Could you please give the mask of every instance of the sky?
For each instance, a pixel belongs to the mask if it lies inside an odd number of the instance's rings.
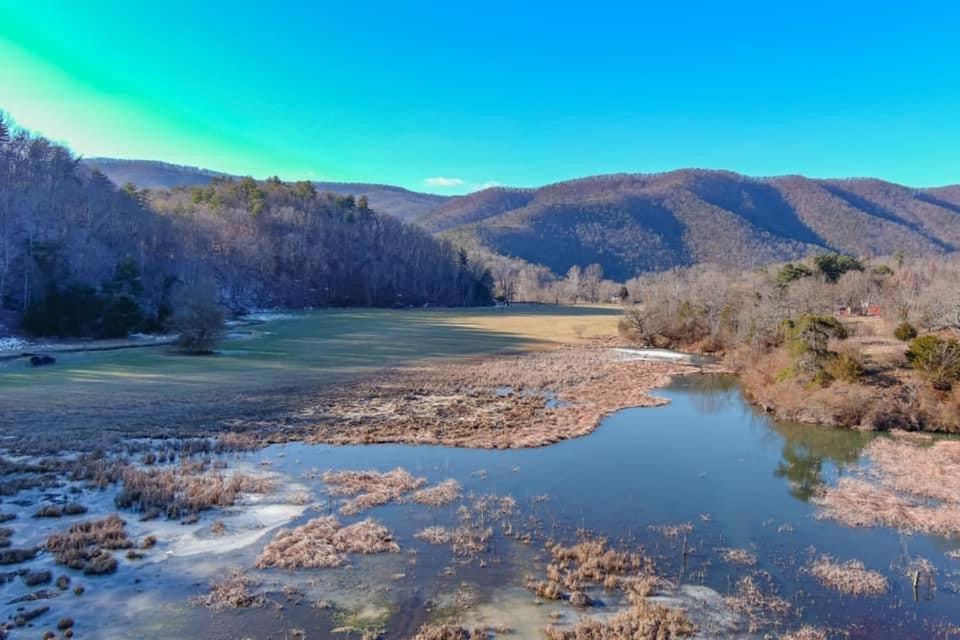
[[[0,107],[19,124],[65,144],[80,155],[151,159],[261,177],[386,183],[436,193],[466,193],[489,185],[536,186],[580,176],[616,172],[656,172],[688,167],[726,169],[757,176],[801,174],[813,177],[877,177],[918,187],[960,183],[960,1],[876,1],[611,3],[437,2],[249,2],[0,0]]]

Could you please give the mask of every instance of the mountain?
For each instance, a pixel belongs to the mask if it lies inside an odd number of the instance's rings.
[[[225,173],[194,167],[171,164],[157,161],[104,158],[88,158],[83,163],[101,170],[116,186],[122,186],[129,182],[140,188],[165,189],[182,186],[205,186],[215,178],[239,178]],[[342,195],[367,196],[371,207],[377,211],[408,221],[438,207],[448,200],[448,196],[415,192],[395,186],[359,183],[316,182],[314,184],[319,191]]]
[[[531,189],[490,189],[450,200],[416,220],[427,229],[467,243],[479,244],[493,251],[544,265],[560,275],[574,265],[601,264],[607,277],[623,280],[642,272],[706,262],[735,267],[749,267],[765,263],[796,259],[814,252],[836,251],[862,256],[890,255],[900,250],[909,256],[949,253],[960,247],[960,186],[918,189],[873,179],[820,180],[796,176],[753,178],[725,171],[687,169],[660,174],[620,174],[589,177]]]

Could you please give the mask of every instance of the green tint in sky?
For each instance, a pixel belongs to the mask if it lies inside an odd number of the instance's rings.
[[[0,107],[22,125],[65,143],[81,155],[155,159],[250,175],[391,183],[419,190],[458,194],[494,183],[531,186],[582,175],[619,171],[659,171],[691,166],[728,169],[754,175],[874,176],[918,186],[960,182],[960,2],[733,2],[564,4],[411,2],[275,3],[0,1]]]

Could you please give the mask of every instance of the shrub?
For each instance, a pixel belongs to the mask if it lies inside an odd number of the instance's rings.
[[[901,322],[896,328],[894,332],[894,337],[899,340],[906,342],[912,340],[917,337],[917,331],[914,326],[907,322]]]
[[[779,285],[786,285],[796,280],[813,275],[813,271],[805,265],[801,264],[787,263],[780,270],[776,276],[776,280]]]
[[[862,377],[864,373],[864,369],[861,358],[859,353],[853,350],[847,349],[833,357],[828,359],[824,366],[824,372],[830,379],[848,382],[854,382]]]
[[[196,354],[210,354],[221,337],[224,326],[224,313],[217,301],[216,288],[212,282],[202,282],[184,289],[177,300],[173,317],[173,329],[180,334],[178,345],[184,352]]]
[[[935,335],[927,335],[913,339],[906,354],[910,365],[928,380],[936,389],[943,390],[950,389],[953,383],[960,379],[960,342],[953,339],[945,339]]]

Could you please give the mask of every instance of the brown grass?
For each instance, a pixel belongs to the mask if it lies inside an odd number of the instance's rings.
[[[437,484],[437,485],[416,491],[413,496],[413,500],[418,503],[430,506],[440,506],[449,504],[460,498],[462,494],[462,488],[459,482],[453,479],[448,479]]]
[[[853,560],[841,563],[835,561],[825,554],[813,562],[809,569],[810,573],[824,585],[845,594],[858,596],[873,595],[883,595],[889,588],[889,584],[886,578],[879,572],[866,569],[861,561]]]
[[[608,619],[601,620],[585,617],[571,629],[564,629],[553,626],[546,627],[546,635],[551,640],[666,640],[689,637],[696,633],[696,628],[683,611],[649,603],[643,600],[638,600],[630,607]]]
[[[383,473],[373,470],[355,470],[329,471],[323,474],[323,480],[328,486],[330,496],[355,496],[340,506],[340,512],[345,515],[354,515],[373,507],[383,505],[397,500],[405,494],[415,490],[427,484],[424,478],[414,476],[404,469],[399,468]]]
[[[749,566],[754,566],[757,562],[757,555],[745,549],[729,548],[724,548],[720,550],[720,555],[723,560],[728,563]]]
[[[71,525],[66,532],[51,534],[46,543],[47,550],[52,553],[56,562],[92,575],[111,573],[116,570],[117,562],[107,550],[129,549],[133,547],[133,543],[127,535],[124,522],[116,513],[102,519],[79,522]]]
[[[664,400],[647,395],[651,389],[665,384],[670,376],[697,370],[684,365],[620,359],[608,346],[567,346],[544,352],[412,365],[379,373],[344,388],[324,390],[301,417],[314,425],[308,429],[307,441],[346,444],[389,442],[496,448],[541,446],[592,432],[603,416],[624,407],[661,405]]]
[[[960,535],[960,441],[942,440],[930,444],[923,439],[898,437],[893,439],[877,438],[863,451],[871,466],[864,469],[861,478],[844,477],[813,500],[819,507],[818,517],[834,519],[849,526],[885,526],[902,530],[949,536]]]
[[[585,538],[569,547],[558,543],[545,545],[552,561],[546,566],[546,580],[527,580],[527,587],[540,597],[552,600],[566,599],[571,601],[580,600],[582,606],[589,606],[589,599],[584,600],[583,593],[589,586],[601,586],[609,590],[620,589],[628,594],[640,596],[650,595],[654,585],[655,571],[653,561],[641,551],[629,552],[610,548],[605,538]]]
[[[803,626],[801,628],[782,636],[780,640],[828,640],[828,635],[826,631],[822,629],[810,626]]]
[[[207,607],[215,611],[221,611],[231,609],[263,607],[267,601],[262,594],[258,594],[254,590],[259,584],[254,578],[246,574],[242,569],[237,568],[229,571],[225,576],[210,581],[210,590],[206,595],[194,597],[191,601],[194,605]]]
[[[281,530],[271,542],[266,545],[255,563],[258,568],[276,567],[290,570],[308,568],[325,568],[338,567],[348,562],[345,554],[352,553],[370,554],[399,551],[399,546],[395,543],[389,530],[373,520],[368,519],[343,527],[335,516],[324,516],[312,520],[292,530]]]
[[[217,471],[205,471],[201,465],[191,463],[169,468],[144,468],[132,466],[125,467],[122,472],[123,487],[115,501],[119,508],[130,508],[151,515],[165,515],[169,518],[174,519],[216,507],[232,506],[242,493],[267,493],[275,489],[276,483],[270,478],[241,473],[227,474]]]
[[[774,589],[773,582],[769,575],[764,572],[759,572],[754,575],[743,576],[737,581],[735,592],[724,599],[730,609],[747,617],[750,631],[755,633],[765,624],[772,620],[786,615],[791,609],[790,603],[777,595]]]
[[[424,624],[418,631],[412,640],[485,640],[488,636],[486,629],[465,628],[457,625],[445,624],[436,624],[438,625]]]

